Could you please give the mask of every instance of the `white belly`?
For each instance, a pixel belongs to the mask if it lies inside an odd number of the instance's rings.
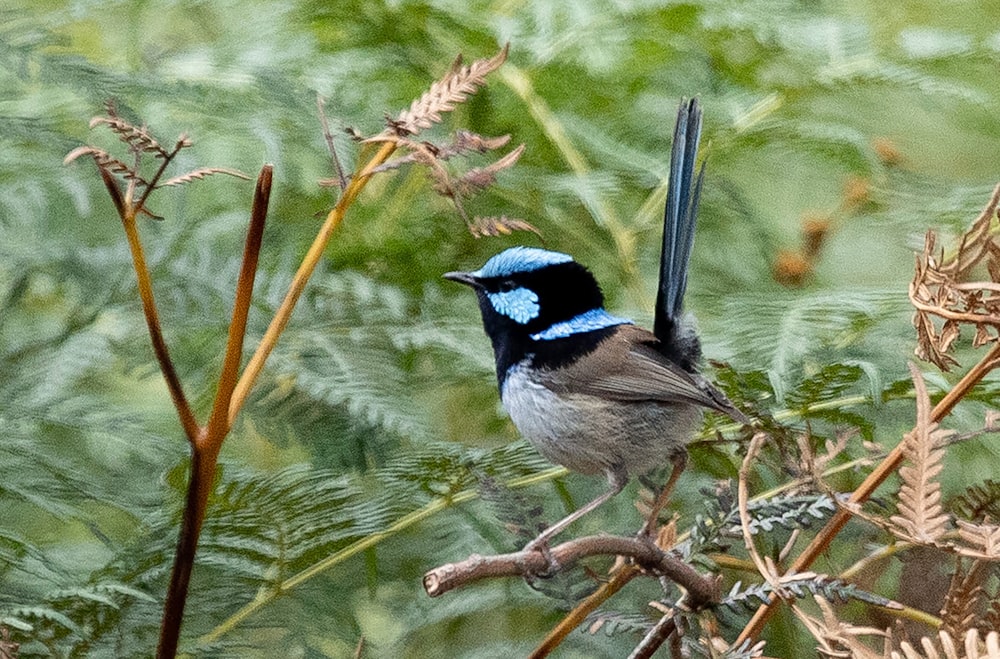
[[[532,380],[525,369],[518,365],[509,372],[501,393],[503,403],[518,431],[549,460],[581,473],[604,473],[610,470],[622,470],[629,476],[641,474],[667,463],[670,458],[683,450],[701,416],[700,408],[687,404],[609,401],[588,395],[576,394],[557,395],[544,386]]]

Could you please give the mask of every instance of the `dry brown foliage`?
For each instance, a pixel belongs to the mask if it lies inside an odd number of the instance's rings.
[[[471,65],[463,66],[461,54],[455,61],[446,75],[431,85],[430,89],[411,104],[410,108],[401,112],[395,119],[389,119],[387,130],[398,136],[414,135],[440,121],[442,113],[452,111],[485,83],[486,76],[503,64],[508,55],[509,45],[505,45],[503,49],[492,58],[475,60]]]
[[[949,353],[963,325],[973,326],[975,331],[973,343],[976,347],[996,342],[1000,325],[1000,244],[996,240],[994,224],[1000,199],[1000,186],[997,186],[989,202],[972,226],[961,238],[956,252],[946,257],[943,251],[936,251],[937,236],[932,230],[927,232],[923,253],[917,257],[915,275],[909,289],[909,296],[916,310],[913,321],[917,331],[917,356],[933,363],[943,370],[948,370],[958,362]],[[988,280],[966,281],[979,265],[984,265]]]
[[[914,429],[903,438],[905,448],[904,457],[908,464],[900,468],[900,475],[903,481],[899,494],[898,506],[900,514],[889,518],[896,525],[900,538],[919,543],[936,543],[947,531],[948,518],[941,505],[941,488],[937,478],[943,468],[944,444],[950,433],[941,429],[930,420],[931,403],[923,377],[915,366],[910,365],[916,392],[917,423]]]

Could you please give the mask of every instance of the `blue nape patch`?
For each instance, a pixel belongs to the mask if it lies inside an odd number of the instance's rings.
[[[510,318],[519,324],[526,324],[538,316],[540,310],[538,295],[529,289],[521,287],[510,291],[490,293],[487,294],[491,304],[497,313]]]
[[[559,322],[540,332],[530,335],[531,339],[538,341],[551,340],[565,338],[575,334],[579,334],[624,324],[634,324],[630,319],[613,316],[602,308],[598,308],[582,313],[567,321]]]
[[[540,269],[544,267],[573,261],[572,257],[565,254],[537,248],[519,246],[508,249],[490,258],[480,270],[470,273],[474,276],[480,278],[504,277],[519,273],[524,273]]]

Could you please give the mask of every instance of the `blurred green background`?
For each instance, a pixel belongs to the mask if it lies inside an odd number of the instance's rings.
[[[927,228],[957,235],[977,215],[997,181],[1000,146],[1000,5],[990,2],[547,0],[406,2],[14,2],[0,13],[0,612],[26,656],[137,656],[151,653],[183,497],[187,448],[150,349],[123,234],[96,170],[85,159],[63,167],[63,155],[84,142],[116,149],[112,136],[87,124],[108,99],[168,145],[184,131],[195,140],[176,169],[221,165],[254,174],[265,161],[275,165],[275,184],[248,344],[254,347],[334,196],[316,181],[333,175],[315,106],[322,94],[342,157],[352,166],[357,151],[342,127],[373,134],[447,70],[455,56],[487,57],[509,41],[511,58],[482,91],[428,135],[466,128],[528,145],[519,163],[468,208],[474,213],[524,218],[542,232],[476,240],[417,168],[386,174],[369,185],[337,234],[223,452],[223,467],[188,605],[183,646],[204,656],[349,656],[362,636],[369,656],[488,657],[526,654],[559,618],[569,594],[540,594],[518,581],[480,585],[431,601],[422,592],[420,576],[434,565],[517,546],[482,499],[430,510],[444,496],[548,469],[518,438],[499,407],[491,356],[472,295],[439,278],[447,270],[474,268],[506,246],[526,243],[569,252],[596,272],[613,311],[651,323],[671,125],[680,97],[700,96],[708,167],[687,303],[700,322],[707,357],[762,376],[772,391],[759,402],[764,409],[783,409],[785,393],[830,364],[861,365],[862,374],[847,392],[874,396],[904,375],[914,346],[905,291]],[[251,183],[216,177],[155,194],[149,206],[166,220],[141,224],[167,338],[188,394],[203,419],[211,405],[252,192]],[[699,450],[674,505],[683,517],[698,513],[702,487],[735,474],[735,451]],[[517,491],[553,518],[605,487],[600,479],[567,475]],[[635,488],[581,523],[575,532],[636,529]],[[560,657],[621,656],[635,639],[576,632]],[[229,628],[225,621],[256,596],[327,559],[331,566]],[[948,467],[970,482],[990,476],[997,451],[979,445],[953,450]],[[893,444],[912,413],[906,406],[871,406],[872,439]],[[780,620],[770,631],[772,656],[792,656],[797,632]],[[386,537],[349,557],[336,553],[388,529]],[[978,410],[959,411],[957,422],[975,426]],[[392,524],[420,510],[429,513],[397,530]],[[640,611],[654,592],[631,594]]]

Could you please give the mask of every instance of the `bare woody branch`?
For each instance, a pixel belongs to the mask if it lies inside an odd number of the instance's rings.
[[[607,536],[580,537],[550,549],[552,561],[560,567],[569,566],[586,557],[598,555],[621,556],[629,558],[651,573],[669,578],[688,592],[688,605],[696,609],[719,601],[717,580],[701,574],[682,560],[660,549],[648,539],[635,537]],[[550,569],[550,563],[543,553],[532,550],[492,556],[471,555],[463,561],[438,567],[425,574],[423,584],[428,595],[435,597],[472,582],[491,578],[540,575]]]

